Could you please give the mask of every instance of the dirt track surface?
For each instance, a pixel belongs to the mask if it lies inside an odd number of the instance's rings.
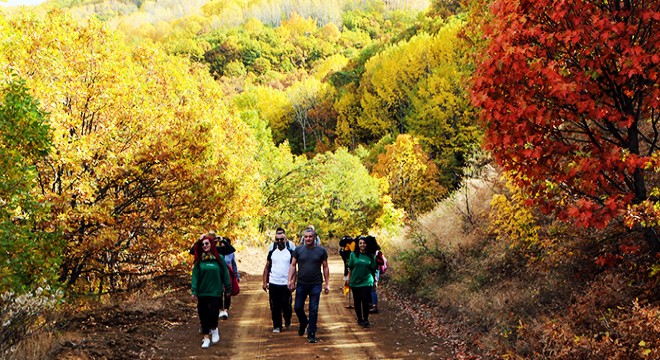
[[[123,309],[113,308],[96,315],[82,314],[73,318],[66,328],[60,344],[52,353],[54,359],[269,359],[273,358],[302,359],[318,358],[329,359],[442,359],[466,358],[452,346],[450,340],[434,337],[416,326],[411,316],[399,310],[395,300],[389,300],[386,292],[379,294],[380,314],[370,314],[371,327],[367,329],[357,325],[354,310],[345,308],[344,298],[341,290],[343,265],[339,256],[330,256],[331,293],[321,295],[317,335],[318,343],[308,344],[305,336],[297,335],[298,322],[294,312],[291,328],[280,333],[273,333],[267,294],[261,289],[261,274],[243,274],[241,284],[241,293],[233,298],[228,320],[219,320],[220,342],[207,349],[202,349],[196,305],[190,298],[187,289],[182,289],[168,296],[166,303],[160,310]]]

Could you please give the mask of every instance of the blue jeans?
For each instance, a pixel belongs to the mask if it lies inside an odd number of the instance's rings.
[[[376,287],[374,286],[371,291],[371,303],[373,306],[377,306],[378,302]],[[380,272],[381,271],[377,270],[375,280],[378,281],[379,281],[380,276]]]
[[[296,291],[294,309],[301,326],[307,326],[308,333],[312,332],[316,332],[317,328],[318,311],[320,299],[320,295],[322,290],[322,284],[297,284]],[[309,318],[306,314],[304,308],[306,299],[309,295]]]

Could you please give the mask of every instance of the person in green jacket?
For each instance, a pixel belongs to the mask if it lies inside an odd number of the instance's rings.
[[[193,298],[197,303],[198,314],[202,327],[202,332],[204,335],[201,348],[208,348],[212,342],[214,344],[219,342],[218,320],[220,308],[220,301],[223,294],[223,288],[225,293],[229,293],[231,286],[229,275],[224,257],[219,254],[213,237],[209,235],[204,235],[201,240],[195,244],[194,251],[195,259],[192,274],[192,294]]]
[[[365,237],[360,237],[358,241],[358,247],[359,251],[353,251],[350,255],[349,260],[347,265],[348,269],[348,278],[347,282],[350,287],[353,294],[355,312],[357,316],[358,324],[366,328],[370,326],[368,319],[369,315],[369,308],[371,304],[371,291],[373,286],[375,286],[375,273],[377,268],[377,264],[375,258],[375,254],[367,253],[367,243]]]

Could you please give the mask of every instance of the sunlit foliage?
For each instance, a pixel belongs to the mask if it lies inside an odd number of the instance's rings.
[[[52,228],[61,228],[67,241],[59,279],[72,286],[83,278],[90,289],[101,292],[134,286],[135,275],[161,273],[179,265],[178,255],[186,249],[191,240],[181,237],[186,233],[196,236],[198,232],[213,226],[233,236],[250,230],[250,216],[256,212],[260,201],[252,175],[259,169],[245,156],[252,151],[249,131],[243,122],[230,116],[221,102],[222,94],[205,69],[182,59],[169,56],[156,48],[146,45],[130,47],[96,20],[81,26],[59,12],[52,12],[42,20],[23,17],[12,20],[2,30],[0,68],[14,71],[25,78],[33,93],[49,114],[54,150],[37,165],[39,200],[50,203],[53,216]]]

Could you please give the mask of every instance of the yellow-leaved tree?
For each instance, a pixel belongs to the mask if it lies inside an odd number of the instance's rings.
[[[419,215],[432,209],[436,204],[446,193],[447,189],[439,184],[436,180],[438,170],[435,164],[424,150],[416,139],[409,135],[405,134],[398,136],[394,144],[385,146],[387,152],[379,156],[378,163],[374,165],[373,172],[375,176],[385,179],[389,187],[389,192],[392,198],[392,203],[398,207],[404,209],[409,217],[414,220]]]
[[[157,275],[177,268],[194,238],[209,227],[232,236],[239,235],[251,226],[250,219],[259,209],[259,191],[254,179],[257,169],[251,155],[254,149],[250,131],[243,122],[229,114],[222,102],[222,94],[206,68],[167,54],[152,45],[143,44],[133,47],[125,44],[120,35],[109,31],[99,22],[92,19],[81,25],[59,11],[52,11],[40,20],[27,14],[5,22],[0,30],[0,69],[3,77],[21,76],[48,113],[53,135],[53,151],[37,163],[39,198],[50,204],[55,219],[51,225],[64,231],[66,242],[59,279],[70,286],[84,285],[86,290],[102,293],[136,286],[143,275]]]
[[[357,119],[357,130],[364,129],[374,138],[379,138],[387,134],[399,134],[408,133],[416,137],[440,169],[439,180],[444,186],[451,186],[455,184],[469,154],[478,145],[481,133],[476,121],[475,111],[470,102],[465,85],[471,71],[464,58],[469,48],[459,35],[464,25],[463,21],[452,17],[436,34],[422,33],[388,48],[367,61],[358,92],[363,112]]]

